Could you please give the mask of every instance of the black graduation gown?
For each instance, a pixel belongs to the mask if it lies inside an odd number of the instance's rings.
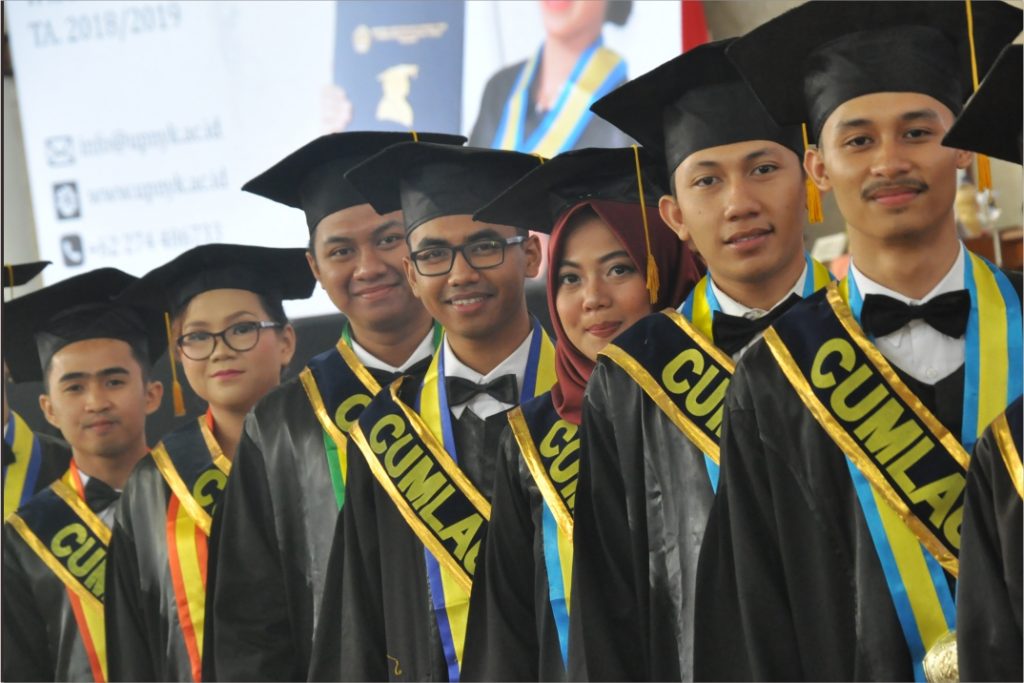
[[[470,134],[469,146],[492,147],[506,105],[526,60],[498,70],[486,83],[477,119]],[[609,123],[592,114],[591,118],[573,148],[577,149],[591,147],[623,147],[632,143],[631,139]],[[531,91],[530,101],[526,111],[524,123],[524,137],[531,135],[547,113],[537,111]],[[614,85],[613,89],[624,83],[626,79]]]
[[[600,356],[587,387],[583,408],[583,440],[586,456],[581,462],[574,521],[574,559],[569,658],[569,680],[688,680],[692,678],[693,608],[696,566],[702,535],[714,495],[703,454],[618,364]],[[617,343],[624,346],[627,335],[657,335],[659,326],[674,324],[661,314],[649,317],[623,335]]]
[[[326,458],[323,432],[300,382],[295,378],[284,383],[262,399],[247,417],[229,479],[214,519],[210,542],[203,675],[206,680],[305,680],[309,672],[313,640],[338,511]],[[371,374],[384,387],[393,380],[394,374],[370,369]],[[425,363],[410,368],[410,372],[425,372]]]
[[[8,522],[3,527],[2,577],[0,638],[3,655],[0,676],[4,681],[93,681],[94,677],[87,652],[64,584],[27,544]],[[27,502],[26,507],[37,503],[38,496]]]
[[[378,484],[357,447],[350,440],[348,454],[348,478],[346,484],[346,503],[340,514],[335,535],[344,542],[336,544],[331,553],[344,552],[341,561],[332,558],[331,566],[342,566],[342,575],[327,577],[330,582],[341,581],[341,591],[334,596],[341,602],[323,603],[321,613],[340,616],[340,646],[335,646],[335,662],[323,667],[336,667],[342,681],[410,680],[417,681],[448,681],[447,666],[428,589],[424,545],[409,527],[383,488]],[[482,420],[466,414],[453,424],[460,467],[483,495],[489,499],[501,433],[508,421],[504,412]],[[405,380],[400,397],[409,405],[414,405],[420,382]]]
[[[991,428],[976,443],[967,479],[957,599],[957,639],[960,676],[963,681],[983,681],[992,680],[1019,681],[1024,679],[1022,612],[1022,501],[1012,482]],[[1021,453],[1022,402],[1019,398],[1007,410],[1006,416],[1011,433],[1015,433],[1017,453]]]
[[[721,444],[722,464],[718,493],[706,529],[697,576],[694,678],[703,680],[913,680],[913,664],[844,455],[802,403],[762,339],[741,359],[728,392]],[[959,434],[964,386],[963,367],[931,387],[896,371],[918,397],[952,433]],[[808,306],[829,306],[820,292],[786,315]]]
[[[563,681],[566,675],[555,620],[550,603],[545,560],[542,516],[544,500],[527,466],[511,428],[506,427],[499,440],[487,542],[474,577],[464,658],[461,674],[462,680],[543,681]],[[555,414],[551,394],[547,393],[533,400],[545,403],[545,411]]]
[[[105,607],[109,677],[110,681],[192,681],[194,677],[176,601],[168,545],[168,507],[173,495],[150,454],[136,466],[124,489],[114,523],[107,569],[107,585]],[[194,421],[175,431],[199,432],[198,424]],[[204,491],[216,498],[220,491],[213,486],[205,486]],[[197,456],[208,460],[212,457],[205,448]],[[191,615],[192,623],[204,616],[200,615]]]

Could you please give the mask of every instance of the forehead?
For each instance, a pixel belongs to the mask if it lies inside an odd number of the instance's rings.
[[[321,220],[316,229],[316,242],[321,243],[334,239],[350,239],[356,241],[363,239],[369,239],[375,231],[385,225],[392,224],[401,230],[402,216],[400,210],[381,215],[376,213],[370,204],[360,204],[329,214]]]
[[[113,366],[123,367],[132,370],[139,368],[138,362],[134,358],[131,347],[126,341],[103,337],[70,343],[52,356],[51,365],[53,376],[58,376],[70,373],[81,373],[92,374]]]
[[[249,290],[224,288],[211,290],[200,293],[191,299],[179,319],[182,324],[201,321],[212,322],[231,316],[241,311],[246,311],[255,314],[266,313],[257,294]]]
[[[781,158],[788,154],[794,161],[799,161],[791,150],[776,142],[767,140],[749,140],[730,144],[707,148],[692,153],[680,164],[679,168],[688,171],[708,165],[716,165],[725,166],[741,164],[764,157]]]
[[[409,240],[413,250],[418,245],[427,240],[444,242],[454,245],[461,244],[468,238],[480,232],[489,231],[497,234],[502,237],[509,237],[516,233],[514,227],[476,221],[469,214],[464,215],[452,215],[439,217],[428,221],[417,227],[409,234]]]
[[[607,253],[624,249],[625,245],[605,221],[595,215],[591,215],[582,218],[575,224],[571,226],[566,236],[559,260],[565,260],[578,261],[589,256],[600,257]]]
[[[822,129],[823,137],[851,127],[862,126],[885,126],[922,118],[934,118],[947,126],[951,124],[954,114],[946,105],[931,96],[914,92],[879,92],[860,96],[843,102],[827,118]]]

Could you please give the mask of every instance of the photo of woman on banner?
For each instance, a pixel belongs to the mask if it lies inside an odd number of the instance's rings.
[[[544,42],[530,58],[503,68],[488,80],[482,99],[479,113],[470,135],[470,144],[538,154],[550,158],[566,150],[587,147],[611,147],[628,145],[629,141],[621,132],[589,112],[589,105],[627,80],[627,66],[623,57],[603,44],[602,28],[607,21],[621,27],[626,24],[632,11],[632,0],[594,0],[586,2],[573,2],[569,0],[541,0],[539,4],[544,32]]]

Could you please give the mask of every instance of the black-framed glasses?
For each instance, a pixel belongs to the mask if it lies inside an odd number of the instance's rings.
[[[527,240],[528,236],[518,235],[507,238],[491,238],[476,240],[455,246],[432,246],[411,252],[410,257],[419,273],[425,276],[441,276],[449,273],[453,267],[456,253],[460,251],[468,264],[475,269],[480,270],[494,268],[503,264],[507,246],[521,243]]]
[[[282,323],[270,321],[245,321],[234,324],[219,332],[197,331],[181,335],[177,340],[177,346],[186,357],[192,360],[199,361],[208,359],[214,352],[218,337],[229,348],[237,352],[245,352],[252,349],[258,344],[261,330],[266,329],[277,329],[285,327]]]

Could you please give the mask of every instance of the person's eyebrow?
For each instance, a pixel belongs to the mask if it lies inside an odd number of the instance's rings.
[[[372,232],[372,236],[376,238],[384,233],[396,228],[404,228],[400,222],[396,220],[390,220],[377,227]]]
[[[323,241],[323,244],[327,246],[334,245],[343,244],[345,245],[354,243],[353,242],[352,238],[346,236],[336,235],[326,237]]]
[[[629,258],[628,252],[624,250],[615,250],[617,251],[610,252],[604,255],[599,259],[599,263],[604,263],[623,257]]]
[[[63,383],[73,381],[80,381],[88,379],[93,376],[106,377],[117,375],[126,375],[130,374],[127,368],[117,366],[103,369],[96,373],[78,372],[72,372],[66,373],[59,378],[58,382]]]
[[[183,327],[183,331],[199,328],[201,329],[210,327],[210,323],[204,320],[189,320]],[[240,318],[247,315],[249,316],[258,317],[258,313],[243,309],[235,312],[225,317],[225,321],[229,322]]]
[[[920,120],[929,121],[935,121],[939,120],[939,115],[937,111],[929,108],[910,111],[905,113],[900,116],[901,121],[906,122],[911,122]]]
[[[864,127],[872,124],[873,120],[863,117],[859,118],[843,120],[837,123],[836,127],[836,131],[839,132],[850,129]]]

